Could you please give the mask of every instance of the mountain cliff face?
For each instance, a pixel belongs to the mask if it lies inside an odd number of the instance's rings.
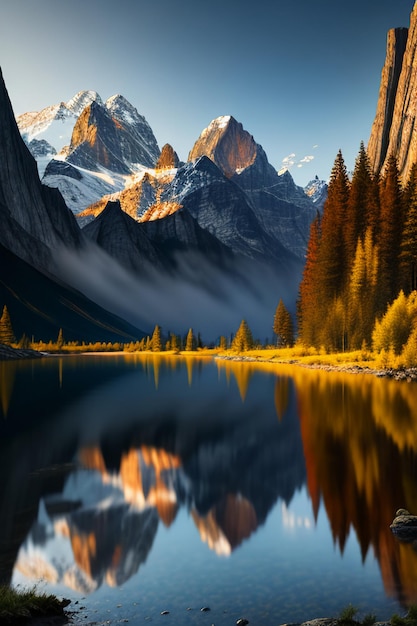
[[[243,191],[246,198],[246,202],[251,208],[262,229],[271,235],[285,248],[297,256],[303,258],[308,240],[310,224],[315,214],[313,202],[307,197],[302,188],[296,186],[289,172],[280,176],[269,162],[263,149],[243,127],[232,117],[224,116],[216,119],[203,131],[190,153],[189,162],[203,155],[209,158],[217,165],[224,175]]]
[[[230,178],[237,172],[239,172],[253,164],[257,154],[257,146],[253,138],[248,132],[244,130],[242,124],[238,123],[232,116],[221,116],[210,123],[208,127],[204,129],[189,154],[188,160],[192,161],[204,155],[210,158],[223,172],[226,176]]]
[[[16,323],[16,329],[43,339],[56,338],[59,329],[63,328],[67,338],[93,340],[105,337],[115,339],[123,337],[132,339],[143,336],[141,332],[101,308],[63,282],[57,266],[57,257],[63,249],[72,249],[75,255],[88,241],[82,234],[73,214],[67,207],[59,191],[41,184],[35,160],[24,143],[18,129],[4,82],[0,71],[0,217],[2,226],[0,230],[0,296],[2,304],[7,304],[12,318]]]
[[[302,188],[296,186],[289,172],[280,176],[269,163],[264,151],[233,117],[221,117],[214,121],[201,134],[190,154],[189,162],[176,165],[176,155],[171,147],[164,147],[157,169],[148,171],[119,193],[110,195],[78,214],[80,224],[84,225],[93,218],[98,216],[109,200],[118,199],[123,210],[136,220],[142,222],[164,219],[179,210],[187,210],[200,226],[237,254],[254,259],[283,263],[288,257],[303,259],[308,238],[310,224],[315,214],[315,205]]]
[[[396,156],[401,176],[403,180],[407,179],[412,164],[417,161],[417,137],[415,131],[415,126],[417,119],[417,2],[410,16],[410,27],[393,29],[389,31],[387,39],[387,51],[385,63],[382,71],[380,88],[376,114],[368,144],[367,150],[374,173],[383,171],[387,159],[392,153]]]
[[[73,215],[66,206],[60,194],[54,189],[47,188],[40,183],[36,163],[20,136],[1,73],[0,74],[0,117],[2,121],[0,125],[0,212],[2,223],[0,231],[0,243],[17,254],[26,261],[41,269],[52,270],[51,250],[64,245],[75,247],[80,245],[82,237]]]
[[[154,134],[143,116],[121,95],[115,95],[104,102],[96,91],[81,91],[68,102],[46,108],[39,112],[26,113],[16,119],[23,138],[37,161],[39,173],[43,183],[50,187],[55,187],[60,190],[69,208],[76,213],[97,201],[103,196],[123,189],[129,177],[145,168],[154,167],[160,153]],[[42,141],[42,152],[38,143]]]

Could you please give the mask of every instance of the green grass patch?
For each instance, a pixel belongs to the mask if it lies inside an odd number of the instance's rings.
[[[64,599],[60,600],[56,596],[38,592],[35,587],[29,590],[20,590],[4,586],[0,586],[0,624],[23,624],[33,618],[50,617],[65,617],[64,609],[71,601]]]

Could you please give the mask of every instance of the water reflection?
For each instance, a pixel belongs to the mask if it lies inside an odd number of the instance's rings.
[[[230,556],[259,531],[278,502],[283,502],[283,527],[297,524],[287,506],[305,484],[313,521],[324,510],[333,540],[342,556],[350,536],[357,542],[364,564],[371,550],[378,561],[385,592],[405,605],[417,602],[417,554],[412,545],[397,542],[388,528],[396,509],[402,506],[417,513],[417,410],[414,385],[361,375],[353,376],[275,365],[132,355],[128,358],[66,359],[30,366],[1,369],[1,406],[7,423],[18,418],[15,406],[21,407],[22,397],[15,390],[32,380],[35,388],[48,370],[50,402],[37,390],[26,415],[43,415],[37,426],[20,416],[23,436],[7,428],[8,447],[2,451],[3,485],[0,489],[1,524],[0,571],[4,580],[10,579],[13,566],[31,580],[46,579],[89,594],[104,584],[116,587],[134,576],[151,555],[159,526],[173,527],[181,509],[185,509],[203,544],[219,557]],[[306,556],[298,553],[292,556],[304,563]],[[308,514],[301,519],[309,526]]]

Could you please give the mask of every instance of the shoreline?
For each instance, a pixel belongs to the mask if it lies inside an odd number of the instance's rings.
[[[349,361],[336,363],[319,362],[324,358],[319,356],[317,361],[313,361],[314,357],[308,357],[308,362],[296,357],[281,358],[274,349],[272,356],[262,355],[260,349],[255,356],[251,355],[221,353],[217,350],[213,349],[189,352],[185,351],[178,352],[168,351],[155,352],[151,351],[131,352],[121,350],[115,351],[89,351],[81,352],[77,351],[51,352],[40,352],[29,349],[18,349],[0,343],[0,361],[11,361],[36,358],[74,356],[108,356],[149,355],[161,357],[208,358],[225,361],[258,364],[264,363],[269,365],[302,367],[306,369],[353,374],[371,375],[380,378],[385,378],[397,381],[417,382],[417,367],[403,368],[379,368]]]
[[[216,360],[222,360],[239,362],[260,363],[266,363],[272,365],[286,365],[330,372],[337,372],[351,374],[361,374],[372,375],[381,378],[388,378],[398,381],[417,382],[417,367],[409,368],[389,368],[383,369],[346,363],[342,363],[337,365],[326,363],[308,363],[295,359],[277,359],[276,357],[268,358],[239,355],[218,355],[213,357]]]

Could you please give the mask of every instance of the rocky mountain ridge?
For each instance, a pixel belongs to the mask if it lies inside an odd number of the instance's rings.
[[[393,155],[397,158],[400,174],[403,180],[407,180],[412,164],[417,161],[417,137],[414,130],[417,119],[417,1],[411,11],[409,28],[394,28],[389,31],[387,37],[387,49],[385,62],[382,70],[379,94],[376,113],[368,143],[367,150],[374,173],[382,173],[389,156]]]
[[[79,115],[74,125],[70,145],[54,156],[46,167],[43,179],[44,184],[59,188],[69,206],[80,219],[81,227],[97,216],[109,201],[119,200],[121,208],[137,221],[145,221],[163,218],[180,209],[189,194],[193,196],[193,215],[201,213],[195,203],[196,197],[193,181],[188,175],[190,171],[189,164],[194,164],[202,156],[207,157],[216,165],[225,177],[237,185],[243,192],[243,204],[260,224],[260,229],[270,232],[279,245],[300,258],[304,256],[314,204],[299,186],[295,185],[289,172],[280,177],[270,164],[262,148],[233,116],[222,116],[214,120],[202,132],[191,151],[186,164],[181,164],[173,148],[166,144],[161,154],[148,124],[122,96],[115,96],[103,102],[96,92],[79,92],[77,100],[87,102],[83,111],[78,107]],[[225,185],[221,188],[225,195],[209,199],[210,204],[234,204],[227,195],[234,187]],[[22,136],[32,136],[26,120],[19,117]],[[46,154],[45,146],[38,146],[33,138],[30,145],[36,156],[41,150]],[[214,222],[208,228],[213,235],[218,229]],[[243,254],[253,255],[249,245]]]
[[[23,140],[15,120],[4,82],[0,87],[1,138],[0,157],[0,207],[3,221],[0,242],[12,260],[13,273],[4,266],[0,298],[8,307],[13,321],[19,313],[19,328],[29,336],[54,340],[62,326],[65,338],[95,340],[118,328],[117,340],[151,334],[156,324],[181,334],[191,327],[200,330],[209,341],[238,326],[245,312],[256,335],[263,336],[276,306],[277,294],[283,294],[290,307],[294,306],[303,261],[263,227],[246,192],[228,177],[206,156],[185,164],[176,163],[175,152],[167,147],[160,168],[146,168],[140,164],[133,175],[121,173],[144,146],[126,124],[133,118],[134,125],[139,123],[122,98],[113,99],[109,105],[113,115],[94,98],[79,115],[67,155],[53,161],[70,194],[78,196],[87,176],[103,181],[112,189],[117,178],[145,182],[144,220],[131,219],[122,209],[118,199],[106,198],[104,213],[82,229],[57,188],[49,187],[40,181],[35,161]],[[77,315],[90,320],[95,330],[82,338],[84,325],[76,323]],[[50,295],[40,301],[36,297],[42,290]],[[20,260],[27,263],[26,271],[19,271]],[[40,321],[50,321],[49,331]],[[85,170],[92,162],[97,170]],[[109,162],[118,172],[105,167]],[[22,275],[23,285],[15,278]],[[147,203],[147,194],[155,195]]]

